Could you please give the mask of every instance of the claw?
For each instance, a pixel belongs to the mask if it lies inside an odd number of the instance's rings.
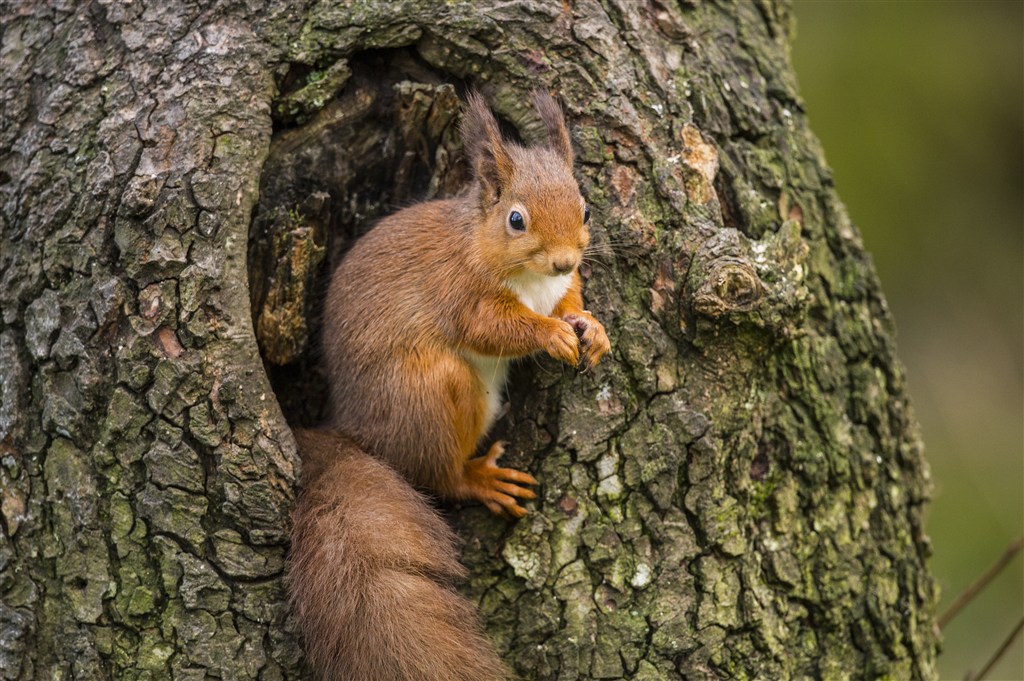
[[[504,442],[495,442],[485,456],[467,461],[465,465],[462,496],[478,500],[494,513],[505,514],[518,518],[526,514],[526,510],[517,503],[516,499],[536,499],[536,493],[522,485],[534,485],[538,484],[534,477],[524,472],[509,468],[497,467],[496,462],[504,452]]]
[[[562,319],[572,327],[578,338],[579,344],[579,359],[577,368],[581,373],[585,373],[599,362],[601,357],[610,350],[610,344],[603,327],[593,316],[586,312],[566,314]]]

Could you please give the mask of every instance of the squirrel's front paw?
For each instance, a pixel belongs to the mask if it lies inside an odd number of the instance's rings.
[[[577,366],[579,359],[580,343],[575,330],[569,323],[559,320],[552,320],[554,324],[551,332],[545,340],[544,349],[550,356],[573,366]]]
[[[602,324],[588,312],[584,311],[580,313],[572,313],[565,315],[563,319],[572,326],[579,339],[580,351],[580,357],[579,368],[584,371],[597,364],[602,356],[610,351],[610,341]]]
[[[456,496],[475,499],[486,505],[495,514],[505,514],[518,518],[526,514],[526,510],[519,505],[516,498],[527,499],[534,499],[537,494],[523,485],[537,485],[537,480],[528,474],[514,469],[497,467],[496,462],[504,452],[504,442],[494,442],[485,456],[471,459],[465,463],[462,485]]]

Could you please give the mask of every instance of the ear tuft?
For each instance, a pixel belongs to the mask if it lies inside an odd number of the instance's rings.
[[[469,158],[476,178],[483,189],[485,202],[490,203],[497,200],[512,177],[515,170],[510,155],[502,139],[498,123],[480,94],[474,91],[469,94],[461,125],[461,131],[465,152]]]
[[[563,157],[571,168],[573,164],[573,156],[571,142],[562,110],[556,100],[546,91],[538,89],[533,92],[536,108],[547,130],[550,148]]]

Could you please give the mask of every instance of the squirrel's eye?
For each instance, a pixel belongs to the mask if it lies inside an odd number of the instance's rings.
[[[517,231],[523,231],[526,229],[525,220],[519,211],[512,211],[508,217],[508,223],[511,228]]]
[[[583,223],[586,224],[589,222],[590,216],[590,210],[588,205],[585,205]]]

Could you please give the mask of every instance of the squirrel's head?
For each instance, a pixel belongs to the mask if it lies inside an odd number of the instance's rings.
[[[560,107],[546,92],[536,91],[534,97],[536,108],[547,131],[548,145],[525,147],[503,140],[496,120],[480,96],[474,93],[469,96],[462,127],[463,140],[479,187],[480,210],[483,214],[481,242],[487,251],[486,257],[499,268],[504,279],[525,272],[552,276],[564,275],[576,269],[589,242],[589,211],[572,174],[573,160],[570,139]]]

